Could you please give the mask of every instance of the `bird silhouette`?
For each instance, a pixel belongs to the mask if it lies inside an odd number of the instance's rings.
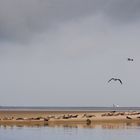
[[[117,81],[119,81],[122,85],[122,81],[119,79],[115,78],[111,78],[108,82],[108,83],[112,81],[112,80]]]
[[[131,58],[127,58],[128,61],[133,61],[133,59]]]

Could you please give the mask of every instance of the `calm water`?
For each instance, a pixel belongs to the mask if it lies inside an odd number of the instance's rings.
[[[32,106],[28,107],[24,107],[14,106],[15,107],[11,106],[0,106],[0,111],[3,110],[21,110],[19,111],[24,110],[34,111],[32,110],[39,111],[111,111],[115,109],[117,111],[140,111],[140,107],[114,107],[116,108],[112,107],[30,107]]]
[[[125,124],[127,123],[121,124],[107,124],[103,123],[105,124],[93,124],[89,126],[85,124],[81,125],[61,125],[55,126],[57,125],[45,126],[19,126],[7,125],[9,126],[0,125],[0,140],[92,140],[136,140],[140,138],[140,124],[130,124],[132,123]]]

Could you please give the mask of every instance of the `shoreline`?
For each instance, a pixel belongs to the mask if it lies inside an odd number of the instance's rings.
[[[140,122],[140,112],[136,111],[123,112],[119,111],[25,111],[21,110],[19,111],[5,110],[1,110],[0,113],[0,124],[37,124],[47,125],[50,124],[85,124],[89,125],[93,123],[119,123],[136,122]]]

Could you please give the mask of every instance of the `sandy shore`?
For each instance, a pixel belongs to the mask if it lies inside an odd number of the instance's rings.
[[[88,111],[90,112],[74,111],[10,111],[5,110],[1,111],[0,112],[0,124],[16,124],[39,125],[52,125],[67,124],[71,125],[76,124],[84,124],[89,125],[97,123],[113,123],[136,122],[140,122],[140,112],[133,111],[129,112],[121,112],[117,111],[107,112],[96,112]]]

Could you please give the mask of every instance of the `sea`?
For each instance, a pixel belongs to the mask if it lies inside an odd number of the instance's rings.
[[[61,126],[12,126],[0,125],[0,140],[136,140],[140,139],[140,124],[134,124],[128,123],[130,124],[101,124],[93,126],[83,126],[85,125],[75,126],[77,125],[71,126],[67,125]]]
[[[113,107],[115,106],[109,107],[51,107],[39,106],[41,107],[35,106],[24,106],[26,107],[22,106],[0,106],[0,111],[3,110],[9,110],[14,111],[12,110],[19,111],[17,110],[21,111],[19,110],[23,111],[21,110],[30,111],[110,111],[114,110],[119,111],[140,111],[140,107]]]
[[[140,123],[134,123],[128,122],[130,123],[100,123],[94,124],[94,123],[89,125],[87,124],[76,124],[50,125],[37,125],[33,126],[19,125],[8,125],[0,124],[0,140],[135,140],[140,139]],[[0,110],[6,110],[4,109],[11,110],[43,110],[47,111],[51,110],[58,111],[107,111],[114,110],[114,108],[112,107],[0,107]],[[117,107],[118,110],[125,111],[135,111],[139,111],[140,109],[139,107]]]

